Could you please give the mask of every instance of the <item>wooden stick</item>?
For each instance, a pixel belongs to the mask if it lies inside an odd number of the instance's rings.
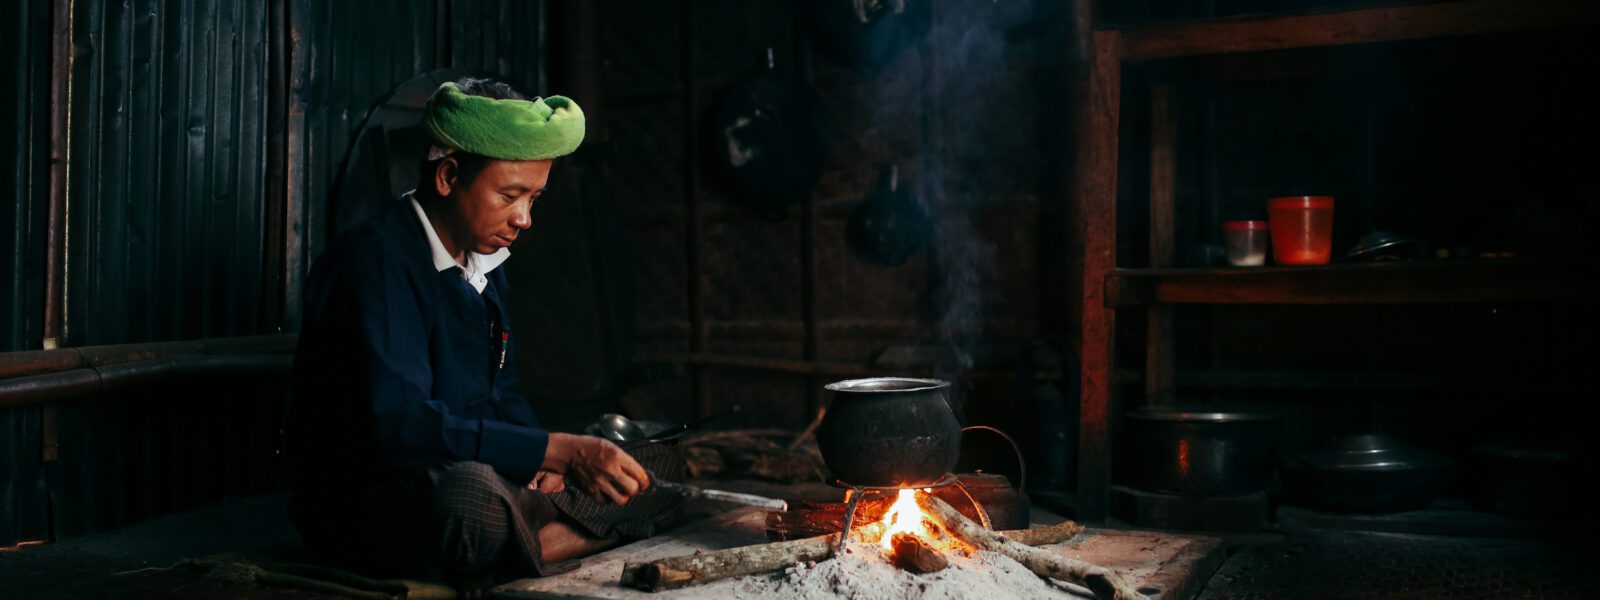
[[[832,556],[839,540],[838,533],[788,541],[754,545],[643,562],[625,562],[620,581],[622,585],[650,591],[672,589],[729,578],[775,571],[800,562],[823,560]],[[1054,526],[1001,532],[1018,543],[1044,545],[1062,542],[1082,532],[1082,526],[1070,521],[1065,521]],[[856,529],[853,535],[864,540],[875,540],[882,537],[883,523],[871,522]]]
[[[694,554],[640,563],[625,563],[620,581],[622,585],[653,592],[734,577],[774,571],[800,562],[823,560],[831,556],[838,544],[840,533],[790,541],[746,546],[711,552],[698,552]],[[862,539],[874,539],[881,537],[884,527],[881,523],[870,523],[851,532]]]
[[[948,560],[937,550],[931,547],[914,534],[902,532],[894,535],[890,540],[894,551],[893,564],[902,569],[915,574],[923,574],[939,571],[948,567]]]
[[[806,440],[813,436],[823,420],[828,408],[824,406],[819,408],[814,418],[809,424],[806,429],[787,445],[786,451],[793,452],[797,448]]]
[[[1123,581],[1120,576],[1110,569],[1022,544],[998,532],[992,531],[967,518],[943,500],[930,494],[918,494],[918,501],[927,516],[959,539],[979,549],[998,552],[1022,564],[1037,575],[1061,580],[1088,587],[1100,600],[1143,600],[1144,597]]]
[[[1030,546],[1043,546],[1063,542],[1076,536],[1084,531],[1084,526],[1069,520],[1053,525],[1042,527],[1036,527],[1023,530],[1011,530],[998,532],[1006,537],[1016,542]]]

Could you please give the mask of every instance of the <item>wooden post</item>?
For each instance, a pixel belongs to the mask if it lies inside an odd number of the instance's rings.
[[[681,75],[684,87],[684,128],[683,132],[685,165],[684,178],[686,213],[686,248],[690,351],[694,353],[706,352],[709,345],[710,330],[705,315],[705,302],[707,291],[703,252],[703,240],[705,233],[705,218],[699,191],[699,127],[694,44],[694,2],[684,2],[681,9],[682,47],[682,68]],[[696,417],[705,417],[713,413],[707,374],[703,367],[692,367],[692,386]]]
[[[816,363],[820,357],[821,336],[817,303],[817,286],[819,271],[816,232],[819,223],[816,194],[812,193],[802,203],[800,224],[801,230],[802,289],[801,304],[804,327],[803,360]],[[806,82],[814,85],[815,79],[811,61],[811,46],[807,20],[798,17],[806,15],[811,8],[808,2],[793,0],[788,8],[795,16],[795,59],[797,71]],[[822,387],[824,380],[819,376],[806,377],[806,409],[812,423],[819,423],[823,407]],[[790,451],[806,436],[795,440]]]
[[[1170,85],[1154,85],[1151,91],[1150,207],[1150,267],[1164,268],[1173,266],[1175,255],[1174,207],[1175,167],[1175,127]],[[1146,403],[1150,405],[1172,405],[1174,400],[1173,306],[1162,303],[1153,303],[1147,307],[1147,335],[1145,381]]]
[[[1117,412],[1114,351],[1115,312],[1103,301],[1106,278],[1116,266],[1117,155],[1120,93],[1121,39],[1117,31],[1101,31],[1092,33],[1088,86],[1074,116],[1076,161],[1073,167],[1072,200],[1076,203],[1078,223],[1083,244],[1081,342],[1080,460],[1077,491],[1079,521],[1100,522],[1108,516],[1112,465],[1112,430]]]

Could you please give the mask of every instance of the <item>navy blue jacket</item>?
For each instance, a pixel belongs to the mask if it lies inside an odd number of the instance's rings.
[[[515,366],[517,338],[510,325],[504,267],[493,270],[481,295],[454,270],[436,271],[423,227],[410,203],[396,201],[382,213],[343,232],[315,264],[304,286],[303,322],[294,366],[296,396],[292,415],[291,452],[300,482],[333,482],[365,479],[387,472],[467,460],[486,463],[514,482],[530,481],[543,461],[549,437],[519,390]]]

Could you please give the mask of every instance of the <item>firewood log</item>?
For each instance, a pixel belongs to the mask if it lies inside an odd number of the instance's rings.
[[[784,541],[812,537],[838,531],[842,526],[845,503],[796,501],[791,503],[788,511],[769,511],[766,515],[767,536],[770,541]],[[1083,527],[1069,520],[1056,525],[1003,532],[1009,537],[1030,546],[1040,546],[1063,542],[1083,532]],[[879,521],[892,503],[892,498],[871,498],[863,501],[858,507],[854,521],[859,524]]]
[[[1110,569],[1022,544],[999,532],[992,531],[969,519],[943,500],[929,494],[918,494],[918,502],[928,517],[958,539],[979,549],[997,552],[1015,560],[1037,575],[1066,581],[1089,588],[1100,600],[1144,600],[1143,596],[1122,580],[1118,574]]]
[[[845,508],[845,503],[799,501],[790,503],[790,509],[786,511],[771,511],[766,514],[767,536],[770,541],[783,541],[817,536],[839,531],[842,527]],[[888,498],[870,498],[862,501],[857,508],[854,523],[869,523],[879,521],[893,501]]]
[[[937,550],[931,547],[914,534],[901,532],[896,534],[890,539],[894,553],[892,564],[902,569],[915,574],[924,574],[942,570],[949,565],[948,560]]]
[[[1035,527],[1023,530],[1010,530],[999,532],[1006,537],[1016,542],[1030,546],[1044,546],[1064,542],[1082,533],[1085,527],[1075,522],[1068,520],[1053,525],[1040,527]]]
[[[838,545],[840,533],[790,541],[746,546],[711,552],[698,552],[694,554],[640,563],[630,562],[625,563],[620,581],[622,585],[653,592],[728,578],[774,571],[800,562],[823,560],[831,556]],[[872,523],[856,529],[853,534],[863,539],[874,539],[881,537],[884,527],[881,523]]]

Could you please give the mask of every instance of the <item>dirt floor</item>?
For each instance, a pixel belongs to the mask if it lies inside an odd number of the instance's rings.
[[[1600,599],[1600,578],[1594,569],[1596,553],[1585,546],[1524,539],[1475,538],[1378,533],[1321,531],[1292,534],[1280,543],[1240,548],[1226,561],[1200,593],[1197,600],[1246,600],[1288,598],[1356,600],[1379,598],[1494,600],[1517,598],[1562,599]]]
[[[204,598],[221,597],[255,599],[305,599],[333,597],[281,589],[239,585],[204,577],[184,568],[165,570],[186,559],[234,553],[257,560],[292,561],[301,555],[300,546],[286,512],[286,495],[231,500],[219,506],[157,519],[108,534],[24,548],[0,554],[0,598],[55,599],[144,598]]]
[[[1518,540],[1331,531],[1312,531],[1260,537],[1238,545],[1197,597],[1201,600],[1246,600],[1260,598],[1318,598],[1341,599],[1392,598],[1600,598],[1600,572],[1594,569],[1596,549],[1580,540],[1559,543],[1522,539]],[[0,599],[198,598],[293,599],[335,598],[326,594],[234,583],[184,568],[166,569],[188,559],[232,554],[256,562],[300,562],[304,556],[285,513],[285,496],[231,500],[223,505],[143,523],[114,533],[0,553]],[[746,492],[830,500],[837,491],[821,486],[791,488],[755,482],[720,482],[720,487]]]
[[[287,495],[230,500],[221,505],[157,519],[112,533],[0,552],[0,599],[30,599],[195,598],[290,599],[294,600],[344,597],[268,586],[244,585],[188,567],[183,561],[213,557],[235,558],[255,563],[304,563],[304,551],[287,516]],[[840,490],[821,484],[786,485],[757,481],[693,482],[732,491],[809,500],[836,500]]]

